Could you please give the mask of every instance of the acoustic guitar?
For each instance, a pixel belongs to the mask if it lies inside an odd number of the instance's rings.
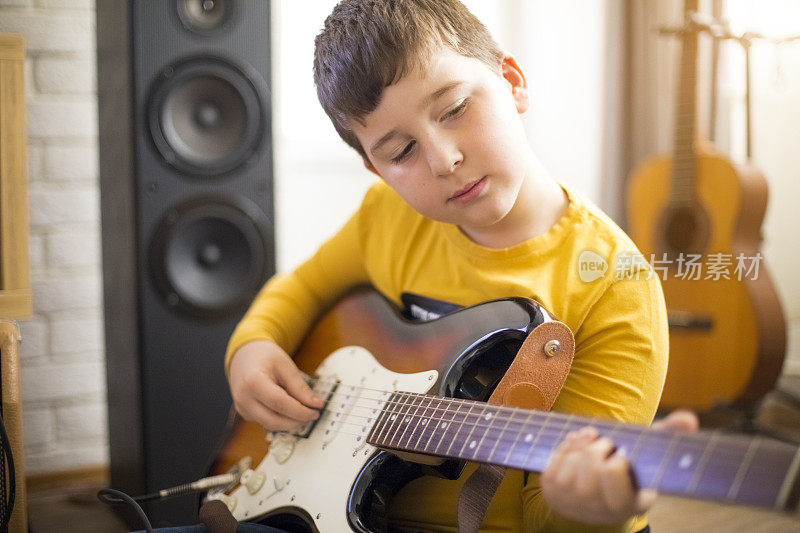
[[[528,471],[542,471],[550,455],[568,432],[590,424],[615,442],[618,452],[628,457],[638,486],[699,498],[793,510],[800,499],[800,448],[768,438],[725,435],[717,432],[675,432],[557,413],[528,410],[485,402],[517,357],[518,349],[532,329],[553,320],[534,302],[521,298],[500,299],[469,307],[423,324],[406,321],[389,302],[371,290],[344,298],[314,327],[295,355],[300,368],[316,369],[309,383],[325,404],[319,419],[296,432],[266,433],[252,423],[240,425],[220,457],[215,474],[233,466],[240,474],[240,482],[206,496],[224,502],[237,520],[256,521],[298,532],[387,531],[386,511],[394,495],[410,481],[428,474],[454,479],[460,477],[465,461],[485,462]],[[242,458],[242,452],[263,457],[256,466]]]
[[[682,48],[675,120],[673,154],[648,158],[632,173],[627,190],[627,211],[630,235],[645,257],[659,266],[670,322],[670,355],[662,406],[668,408],[685,407],[705,412],[718,405],[750,407],[772,389],[780,373],[785,353],[785,323],[780,304],[759,250],[762,224],[767,202],[767,186],[763,175],[750,165],[735,165],[707,144],[695,145],[698,31],[691,26],[690,12],[696,10],[697,0],[686,0],[687,24],[681,34]]]

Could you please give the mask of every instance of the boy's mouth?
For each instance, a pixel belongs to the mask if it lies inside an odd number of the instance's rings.
[[[480,193],[486,181],[487,177],[485,176],[468,184],[459,190],[447,200],[461,200],[465,201],[470,200],[475,196]]]

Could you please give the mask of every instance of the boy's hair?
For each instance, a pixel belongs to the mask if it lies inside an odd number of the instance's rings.
[[[314,78],[320,102],[343,140],[357,151],[368,162],[367,155],[352,130],[350,120],[359,121],[378,106],[384,88],[396,82],[413,68],[423,67],[430,54],[445,46],[464,56],[480,60],[499,73],[502,52],[485,27],[459,0],[342,0],[327,18],[323,29],[315,40]]]

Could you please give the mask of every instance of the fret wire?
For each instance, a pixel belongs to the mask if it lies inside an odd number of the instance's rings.
[[[444,429],[437,445],[433,453],[435,454],[438,452],[439,448],[444,440],[444,438],[446,435],[448,427],[452,427],[455,423],[455,419],[461,409],[464,404],[458,404],[449,423],[445,423],[448,425],[442,429]],[[450,440],[452,446],[452,439],[451,441]],[[459,430],[456,430],[456,434],[457,432]],[[446,422],[441,422],[444,423]],[[448,450],[449,452],[449,447]]]
[[[375,438],[380,441],[390,422],[390,418],[392,413],[391,409],[384,408],[381,413],[381,417],[380,427],[375,433]],[[389,402],[394,402],[393,398],[397,395],[394,393],[390,395]]]
[[[633,449],[630,456],[632,463],[638,458],[638,452],[640,448],[642,443],[642,439],[645,434],[645,431],[640,431],[637,436]]]
[[[386,441],[391,447],[394,442],[394,438],[399,430],[401,422],[413,405],[409,402],[413,397],[409,394],[402,395],[405,397],[404,405],[400,407],[400,412],[396,413],[395,422],[393,425],[394,426],[394,430],[391,437]]]
[[[684,437],[688,446],[695,447],[703,444],[697,440],[702,439],[707,440],[701,435],[684,435]],[[614,425],[608,424],[601,423],[596,425],[604,426],[608,429],[614,434],[621,429],[628,431],[626,426],[615,422]],[[554,415],[563,418],[567,416],[563,414],[557,413],[546,413],[545,419],[546,418],[545,422],[540,429],[542,431],[539,436],[543,435],[547,435],[547,425],[549,421],[547,419]],[[459,409],[455,412],[450,411],[452,415],[451,419],[454,420],[461,406],[468,401],[457,399],[455,399],[449,402],[452,405],[458,405]],[[403,397],[403,402],[397,402],[397,403],[410,411],[411,405],[408,404],[408,399],[414,396]],[[506,411],[512,416],[517,411],[525,412],[524,410],[516,409],[517,408],[509,409],[507,407]],[[719,449],[720,446],[725,447],[729,447],[730,443],[726,446],[726,442],[722,441],[716,445]],[[481,425],[477,422],[470,421],[467,416],[466,424],[475,425]],[[527,415],[530,419],[536,412],[528,410]],[[442,434],[440,440],[439,445],[437,445],[437,451],[441,443],[446,436],[445,434]],[[512,442],[509,443],[510,446],[518,445],[514,441],[518,439],[513,437],[512,438]],[[437,407],[433,407],[432,403],[430,409],[438,411],[442,410]],[[509,452],[508,456],[513,452],[512,448],[509,448]],[[529,449],[528,454],[532,453],[533,449]],[[439,400],[445,400],[440,403],[444,403],[448,399],[441,399]],[[504,436],[504,440],[508,442],[508,438]],[[637,430],[637,434],[644,429],[643,427],[642,430]],[[569,415],[569,418],[571,418],[575,415]],[[460,434],[462,432],[456,432],[456,435]],[[638,445],[635,449],[635,451],[638,451]],[[417,395],[417,397],[421,398],[421,395]],[[706,452],[710,451],[706,447]],[[473,428],[473,432],[474,432],[476,428]],[[563,429],[562,427],[561,433],[563,433]],[[431,395],[427,397],[432,398]],[[341,423],[347,423],[346,421]],[[641,442],[637,443],[641,445]],[[528,429],[527,427],[524,429]]]
[[[423,449],[427,451],[429,445],[433,436],[436,432],[436,429],[438,425],[438,423],[434,423],[432,426],[433,429],[431,431],[427,441]],[[440,397],[438,400],[439,402],[437,406],[434,410],[435,411],[440,407],[443,402],[442,401]],[[428,426],[430,427],[431,426],[430,421],[429,422]]]
[[[487,461],[491,461],[491,459],[496,450],[497,447],[509,425],[514,415],[513,411],[506,421],[506,423],[503,427],[497,439],[495,439],[495,443],[487,457]],[[509,450],[511,447],[509,445]]]
[[[760,436],[755,436],[750,442],[742,462],[736,474],[733,482],[727,496],[727,500],[735,500],[745,476],[748,471],[756,450],[760,442]]]
[[[606,435],[604,435],[608,438],[613,442],[614,442],[614,435],[620,427],[621,425],[619,421],[617,421],[612,427],[610,432]]]
[[[704,442],[696,442],[706,440],[702,434],[695,435],[689,434],[683,437],[689,441],[688,444],[695,446],[703,446]],[[585,419],[584,424],[587,425],[594,424],[601,427],[612,428],[616,422]],[[634,432],[638,436],[643,430],[647,430],[643,425],[640,429],[638,426],[623,426],[619,428],[625,431]],[[574,414],[567,414],[554,412],[550,412],[553,416],[563,418],[574,417]],[[503,408],[503,415],[508,414],[513,411],[529,411],[513,408]],[[452,399],[451,404],[459,403],[463,404],[471,401],[468,400]],[[474,421],[467,421],[464,425],[473,425],[482,426],[479,420]],[[398,403],[402,407],[408,407],[403,403]],[[480,403],[471,402],[477,406]],[[536,414],[535,411],[530,414]],[[412,416],[407,413],[406,416]],[[448,398],[443,399],[448,401]],[[433,408],[439,411],[440,409]],[[421,395],[416,396],[421,397]]]
[[[680,437],[678,432],[674,432],[671,437],[669,443],[659,464],[659,466],[650,484],[653,487],[658,487],[664,474],[667,465],[671,456],[674,452],[674,449]]]
[[[700,480],[711,457],[711,452],[716,445],[720,435],[719,431],[715,429],[710,437],[703,454],[695,469],[695,472],[689,485],[687,488],[687,493],[694,493],[696,490]]]
[[[513,442],[509,446],[509,448],[504,461],[506,464],[508,462],[512,453],[518,445],[518,441],[521,435],[527,431],[519,431]],[[528,414],[524,422],[521,423],[521,429],[526,427],[533,415],[535,411],[529,410]],[[547,416],[549,416],[550,411],[548,411],[542,429],[547,422]]]
[[[564,440],[566,436],[569,431],[569,425],[574,418],[573,414],[564,424],[552,448],[550,453],[552,454],[555,450]],[[548,461],[549,464],[549,458]]]
[[[708,441],[708,438],[703,436],[703,434],[697,434],[695,435],[686,435],[685,438],[690,441],[686,443],[692,446],[701,445],[705,447],[704,443],[697,441],[704,440]],[[385,401],[380,398],[374,398],[362,397],[365,401],[377,404],[383,403],[385,406],[393,403],[402,407],[405,402],[394,402],[391,400]],[[435,396],[444,403],[447,400],[451,405],[456,404],[462,404],[470,401],[454,398],[441,397]],[[506,412],[523,411],[523,412],[527,411],[529,419],[536,413],[530,410],[524,410],[516,408],[512,408],[504,407]],[[390,391],[365,387],[351,387],[352,388],[362,389],[361,390],[378,392],[382,394],[386,394]],[[434,411],[442,411],[446,413],[449,412],[447,408],[441,410],[438,406],[433,408]],[[371,409],[371,407],[360,406],[356,405],[355,407],[362,409]],[[556,415],[563,417],[568,416],[564,414],[552,412]],[[366,416],[360,415],[350,415],[353,416],[363,418],[367,418]],[[417,396],[434,396],[430,395],[417,394]],[[724,440],[719,446],[725,446]],[[610,427],[614,427],[610,424],[606,424]],[[392,414],[391,410],[386,412]],[[331,386],[336,383],[331,382]],[[328,410],[328,412],[333,412],[332,410]],[[635,428],[631,425],[631,429]],[[625,427],[623,424],[621,427]]]
[[[444,455],[449,456],[450,449],[452,448],[453,443],[454,443],[459,432],[463,427],[463,421],[461,425],[458,429],[457,429],[455,434],[451,440],[449,445]],[[467,412],[465,416],[464,421],[467,421],[470,414],[475,404],[470,404],[470,408],[468,412]]]
[[[406,414],[403,419],[403,423],[405,426],[402,433],[397,441],[397,447],[400,447],[403,438],[408,430],[411,426],[413,419],[418,411],[421,405],[423,398],[419,397],[411,401],[415,407],[414,414],[410,415]],[[413,429],[406,446],[407,448],[410,440],[413,436]],[[421,420],[417,420],[417,427]],[[406,424],[406,420],[409,422]],[[417,404],[417,399],[419,401]]]
[[[408,400],[408,396],[398,392],[397,392],[392,395],[402,401],[402,404],[396,401],[395,406],[398,410],[391,410],[387,411],[388,415],[387,422],[384,428],[384,432],[381,437],[382,441],[386,443],[389,439],[389,436],[393,429],[396,430],[394,421],[400,416],[399,412],[403,410]]]
[[[418,429],[421,424],[422,428],[413,449],[419,450],[419,444],[426,431],[430,425],[430,416],[427,415],[428,409],[430,409],[434,399],[433,397],[426,397],[427,404],[423,410],[421,415],[421,419],[418,423],[417,427]],[[413,437],[416,433],[416,430],[413,430],[411,438],[410,436],[408,445],[410,446],[410,442]]]
[[[485,412],[488,404],[483,404],[483,408],[475,423],[470,431],[461,448],[458,455],[463,456],[464,449],[472,436],[475,430],[478,426],[478,421],[483,418]]]
[[[397,442],[398,446],[408,449],[411,449],[411,442],[417,433],[417,431],[425,418],[425,413],[428,408],[424,405],[427,401],[429,407],[431,402],[430,396],[421,396],[417,404],[417,408],[415,409],[413,414],[408,417],[408,424]],[[407,431],[409,431],[408,439],[405,446],[403,446],[403,437]],[[423,412],[418,415],[417,414],[421,408]],[[415,425],[414,421],[415,417],[417,419]]]
[[[515,411],[520,411],[526,413],[530,417],[537,413],[536,411],[522,410],[520,409],[506,408],[505,412],[501,410],[500,415],[511,414]],[[403,409],[409,408],[407,399],[402,402],[396,403],[401,409],[387,412],[391,413],[401,413]],[[567,414],[552,412],[547,416],[553,416],[565,418],[573,418],[575,414]],[[585,423],[590,424],[594,423],[598,425],[611,427],[611,424],[600,421],[587,419]],[[481,426],[480,421],[483,418],[478,418],[473,422],[467,421],[465,424]],[[422,415],[416,414],[410,414],[406,411],[405,417],[415,418]],[[446,409],[441,409],[437,407],[432,409],[436,411],[441,411],[445,413],[450,412]],[[450,404],[461,403],[466,403],[466,401],[456,399]],[[367,418],[361,415],[354,415],[361,418]],[[474,405],[486,405],[481,403],[474,403]],[[443,398],[443,400],[448,400],[448,398]],[[414,403],[411,407],[416,406]]]
[[[398,395],[396,393],[392,393],[387,400],[386,404],[379,415],[382,417],[380,424],[381,425],[380,429],[375,428],[373,431],[376,439],[380,440],[384,430],[385,430],[390,420],[391,410],[387,408],[388,404],[393,402],[392,398]],[[376,420],[376,427],[378,424]]]
[[[505,442],[510,444],[509,453],[504,454],[508,457],[514,452],[512,447],[518,444],[519,437],[515,438],[513,434],[518,432],[514,431],[509,436],[509,430],[518,424],[522,425],[522,429],[519,434],[524,434],[524,430],[528,429],[529,425],[529,420],[535,416],[535,412],[528,410],[525,414],[527,419],[523,421],[518,418],[517,411],[522,411],[517,409],[502,409],[493,416],[506,416],[502,429],[499,428],[501,422],[493,421],[488,425],[481,423],[484,417],[476,417],[474,420],[472,416],[466,417],[465,423],[475,426],[472,431],[473,436],[480,428],[496,432],[499,430],[497,437]],[[421,416],[428,418],[431,412],[442,412],[442,406],[447,404],[458,407],[455,411],[445,409],[446,416],[442,420],[449,418],[453,421],[456,417],[465,401],[461,400],[448,400],[437,397],[437,402],[433,403],[432,399],[425,404],[418,404],[413,400],[414,396],[403,398],[397,404],[407,411],[406,415],[410,417],[412,410],[409,408],[416,405],[415,418]],[[607,436],[610,438],[616,437],[617,433],[626,426],[615,421],[614,424],[605,425],[608,432]],[[542,418],[544,422],[539,429],[542,431],[540,442],[546,436],[552,414],[548,413]],[[750,443],[753,447],[752,458],[748,458],[747,462],[754,463],[758,450],[764,448],[758,443]],[[721,439],[713,447],[719,449],[729,447],[733,444],[725,439]],[[673,445],[667,455],[662,460],[663,464],[670,465],[670,459],[674,454],[676,444]],[[570,429],[574,415],[571,414],[567,416],[568,421],[558,434],[562,434],[565,430]],[[702,471],[694,474],[695,481],[693,484],[695,491],[702,479]],[[700,444],[697,439],[690,439],[685,443],[689,446],[695,447]],[[747,470],[742,470],[745,474],[738,474],[744,476],[744,480],[741,483],[741,487],[733,492],[742,490],[747,480]],[[499,442],[489,455],[490,459],[498,455],[498,451],[500,444]],[[646,443],[642,438],[635,449],[637,450]],[[663,467],[660,467],[658,477],[661,478],[663,473]],[[706,447],[705,452],[708,453],[714,449]],[[562,419],[566,415],[555,413]],[[485,438],[481,445],[481,449],[485,446]],[[428,442],[432,441],[432,436],[428,436]],[[708,465],[705,460],[701,462],[707,467]],[[661,434],[662,438],[668,436],[667,434]],[[462,434],[463,430],[456,433],[456,435]],[[529,454],[534,453],[529,448]],[[422,396],[417,396],[418,399],[422,399]],[[447,437],[443,433],[442,438]],[[421,441],[421,436],[417,439]],[[491,437],[487,434],[486,438]],[[738,443],[741,449],[741,443]],[[732,469],[730,473],[734,473]],[[476,410],[472,409],[473,413]],[[468,438],[467,443],[470,443]]]
[[[549,457],[553,452],[557,446],[557,445],[563,438],[564,432],[574,415],[571,415],[562,425],[548,455],[548,459],[545,463],[549,462]],[[523,465],[527,465],[530,457],[542,435],[543,431],[540,429],[533,441],[523,461]],[[545,427],[550,420],[549,416],[548,417],[543,424],[542,429]],[[552,411],[548,411],[548,415],[552,414]]]
[[[491,419],[489,424],[486,428],[479,442],[476,446],[473,455],[474,460],[477,456],[478,451],[482,448],[483,443],[486,438],[491,430],[496,418],[497,418],[494,413],[490,413]],[[495,439],[495,446],[496,446],[499,439]]]
[[[800,470],[800,449],[799,447],[787,471],[780,489],[776,502],[776,508],[780,510],[785,510],[789,496],[791,495],[791,489],[796,478]]]
[[[611,440],[615,447],[615,451],[621,449],[617,445],[617,440],[616,433],[622,426],[621,422],[617,421],[611,428],[611,431],[605,435],[609,440]],[[624,444],[622,448],[624,451]],[[625,456],[624,452],[622,456]],[[627,457],[626,460],[627,462]]]

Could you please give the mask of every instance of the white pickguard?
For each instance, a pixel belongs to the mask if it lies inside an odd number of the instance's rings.
[[[354,480],[369,457],[377,449],[364,441],[390,393],[396,390],[420,393],[428,392],[438,377],[438,372],[430,371],[413,374],[397,374],[382,367],[368,351],[359,347],[345,347],[334,352],[317,368],[317,377],[322,381],[337,380],[341,383],[327,405],[312,433],[306,438],[298,438],[285,433],[273,434],[270,450],[261,463],[253,472],[246,472],[241,484],[228,496],[216,496],[226,503],[236,519],[240,521],[256,519],[279,507],[299,507],[307,512],[321,532],[344,532],[349,530],[346,514],[346,501]],[[246,480],[250,480],[249,487],[245,486]]]

